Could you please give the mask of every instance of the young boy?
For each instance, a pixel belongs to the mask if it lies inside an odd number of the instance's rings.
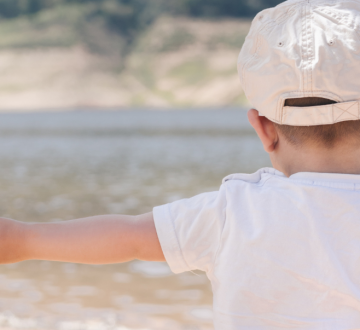
[[[360,329],[360,56],[360,0],[290,0],[272,9],[265,10],[256,16],[239,57],[239,75],[248,98],[256,108],[249,111],[249,120],[270,156],[274,168],[264,168],[253,174],[234,174],[225,178],[219,190],[154,208],[153,212],[137,216],[108,215],[48,224],[38,223],[28,224],[6,219],[0,219],[0,263],[10,263],[28,259],[52,260],[96,264],[124,262],[135,259],[161,261],[167,261],[174,273],[197,269],[204,270],[211,281],[214,295],[214,327],[220,330],[253,329]]]

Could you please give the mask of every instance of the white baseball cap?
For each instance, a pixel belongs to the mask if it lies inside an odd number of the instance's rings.
[[[244,92],[252,105],[264,116],[276,123],[297,126],[305,126],[331,124],[342,121],[360,119],[360,0],[289,0],[273,8],[267,9],[257,14],[252,23],[250,31],[238,57],[238,71]],[[285,106],[285,100],[304,97],[318,97],[332,100],[338,103],[328,105],[307,107],[293,107]]]

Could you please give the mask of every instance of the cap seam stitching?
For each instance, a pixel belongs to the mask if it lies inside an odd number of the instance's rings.
[[[309,33],[309,18],[308,3],[306,3],[305,6],[305,18],[306,16],[305,23],[305,38],[306,42],[305,61],[305,75],[306,77],[304,89],[308,89],[310,92],[311,94],[311,89],[309,86],[309,42],[308,31]]]
[[[309,59],[310,71],[310,84],[311,92],[313,93],[313,66],[312,66],[314,58],[314,42],[313,23],[313,19],[314,13],[313,13],[311,4],[309,0],[309,5],[311,14],[310,15],[310,22],[311,38],[311,42],[310,46],[311,50],[311,55]],[[311,95],[313,96],[313,94]]]
[[[275,25],[274,24],[278,25],[282,23],[284,21],[289,17],[289,11],[291,15],[292,14],[291,9],[293,9],[293,7],[290,7],[290,5],[286,12],[276,19],[268,19],[267,24],[262,27],[259,31],[259,33],[264,31],[265,32],[266,32],[270,29],[271,25]]]
[[[304,59],[304,24],[304,19],[305,21],[304,12],[304,7],[306,6],[302,6],[301,10],[302,20],[302,26],[301,30],[302,34],[301,41],[301,54],[302,62]],[[305,78],[305,75],[304,66],[302,66],[301,71],[302,75],[301,79],[302,81],[302,85],[301,90],[304,90],[305,88],[304,82]]]
[[[320,5],[325,5],[334,4],[338,3],[338,0],[325,0],[316,4],[317,6]],[[353,29],[360,37],[359,25],[357,28],[354,19],[353,21],[354,25]],[[347,0],[347,2],[354,3],[358,4],[358,1],[351,0]],[[350,28],[352,28],[343,23],[341,23],[341,24]],[[321,9],[317,7],[316,9]]]
[[[352,117],[356,117],[354,118],[359,119],[359,117],[353,114],[352,114],[348,111],[354,104],[350,105],[344,110],[335,104],[333,104],[332,109],[334,110],[336,108],[342,111],[342,112],[335,120],[333,117],[333,121],[338,122],[340,117],[346,113]],[[359,101],[350,101],[348,102],[356,103],[358,105],[359,105]]]
[[[305,53],[306,59],[306,63],[305,70],[306,80],[305,85],[306,83],[306,88],[309,89],[310,93],[312,93],[312,79],[311,58],[311,54],[312,56],[311,49],[311,12],[309,4],[308,3],[305,7],[306,18],[305,21],[305,29],[306,49],[306,55]]]
[[[334,18],[330,15],[326,13],[324,8],[320,8],[318,7],[314,9],[313,12],[319,12],[326,16],[327,19],[332,18],[341,25],[345,26],[355,31],[357,31],[357,29],[355,27],[355,23],[354,19],[351,20],[351,24],[344,23],[342,20],[339,20]],[[344,17],[343,15],[342,18]],[[331,10],[330,8],[329,10]]]

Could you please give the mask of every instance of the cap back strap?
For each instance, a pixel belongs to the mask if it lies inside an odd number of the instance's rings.
[[[331,124],[343,121],[354,120],[360,119],[360,99],[355,101],[351,101],[332,104],[319,106],[303,107],[296,107],[284,106],[283,109],[281,121],[281,124],[296,126],[307,126]]]

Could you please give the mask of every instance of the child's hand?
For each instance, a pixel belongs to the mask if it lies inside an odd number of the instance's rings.
[[[26,223],[19,222],[14,220],[4,218],[0,218],[0,264],[15,263],[27,259],[26,233],[28,226]]]

